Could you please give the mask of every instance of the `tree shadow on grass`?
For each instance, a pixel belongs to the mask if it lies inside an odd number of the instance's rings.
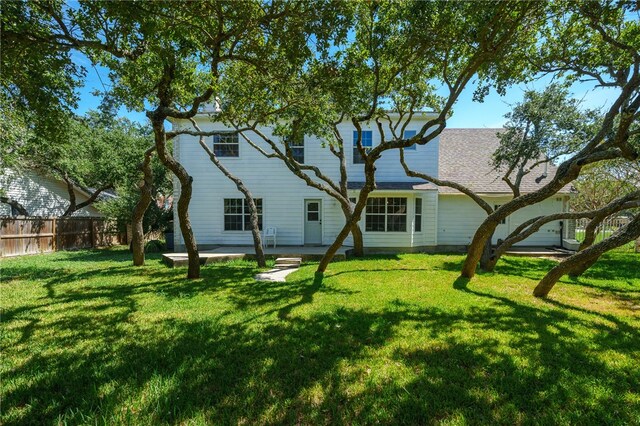
[[[5,372],[3,390],[4,424],[54,423],[186,423],[192,420],[202,423],[398,423],[463,422],[483,424],[545,423],[614,424],[634,423],[640,405],[628,395],[640,387],[639,368],[615,368],[603,361],[602,353],[620,360],[633,359],[640,351],[639,329],[612,315],[601,314],[547,300],[542,308],[474,289],[469,280],[459,276],[452,287],[475,297],[493,299],[496,304],[451,310],[394,300],[378,310],[317,307],[317,293],[337,291],[316,278],[264,285],[252,282],[254,267],[204,268],[202,280],[179,279],[181,270],[136,269],[135,273],[152,275],[153,279],[130,284],[65,287],[60,276],[51,277],[51,295],[3,318],[8,329],[23,331],[5,340],[8,351],[27,351],[28,356]],[[153,291],[173,300],[182,296],[229,297],[239,312],[261,308],[278,315],[245,316],[223,311],[190,315],[139,317],[138,296]],[[117,269],[107,277],[113,281],[130,273]],[[302,306],[315,307],[300,318],[294,309]],[[77,271],[70,279],[84,281],[86,271]],[[53,310],[60,313],[55,321],[46,321]],[[419,331],[413,339],[404,337],[413,330]]]
[[[583,274],[585,278],[593,278],[599,280],[610,280],[615,279],[616,281],[623,280],[632,285],[634,285],[631,280],[636,280],[635,287],[640,289],[640,254],[632,253],[622,253],[618,252],[614,255],[606,254],[595,264]]]
[[[69,318],[55,326],[58,332],[41,337],[40,345],[62,348],[58,351],[37,353],[11,371],[10,384],[4,389],[4,407],[19,407],[18,412],[6,412],[5,424],[55,421],[170,423],[182,423],[194,418],[217,423],[424,423],[462,418],[472,423],[512,423],[520,421],[626,423],[640,407],[624,396],[640,383],[637,371],[614,370],[592,355],[594,343],[576,338],[576,329],[592,326],[590,322],[555,309],[544,311],[512,302],[507,311],[492,307],[474,307],[465,312],[428,308],[396,301],[380,311],[370,312],[341,308],[326,312],[315,312],[308,320],[292,316],[287,309],[287,321],[239,323],[205,320],[164,319],[145,324],[127,325],[119,314],[99,315],[90,323],[82,311],[72,311]],[[424,345],[414,343],[394,347],[391,360],[412,372],[408,381],[385,379],[385,371],[368,371],[371,353],[393,342],[399,327],[417,328],[432,338]],[[630,340],[628,335],[612,332],[616,328],[600,323],[595,343],[600,350],[615,350],[628,357],[640,349],[639,339]],[[519,330],[507,346],[495,339],[473,339],[474,330],[489,330],[497,332]],[[606,388],[607,404],[597,404],[601,395],[587,385],[595,381]],[[469,327],[470,338],[460,340],[451,333],[464,325]],[[94,339],[96,345],[82,347],[86,339]]]

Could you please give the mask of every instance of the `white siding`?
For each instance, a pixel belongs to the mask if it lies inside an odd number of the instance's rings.
[[[419,170],[428,174],[437,175],[438,169],[439,138],[437,137],[425,145],[416,146],[414,150],[405,150],[405,161],[412,170]],[[396,148],[383,153],[376,163],[376,178],[378,182],[416,181],[416,179],[407,177],[399,161],[399,152]],[[353,164],[353,135],[354,127],[349,123],[342,123],[339,127],[340,132],[344,139],[350,181],[364,181],[364,164]],[[380,133],[377,129],[370,126],[363,126],[363,130],[372,130],[373,148],[381,143]],[[419,130],[426,120],[422,118],[412,120],[412,125],[407,126],[407,130]],[[392,138],[388,130],[384,140]]]
[[[12,170],[5,170],[0,176],[0,186],[5,194],[23,205],[27,210],[30,216],[55,217],[63,214],[69,204],[66,185],[53,179],[28,171],[18,173]],[[74,216],[102,216],[101,212],[90,206],[74,213]],[[10,206],[0,202],[0,216],[8,216],[12,213]],[[77,193],[77,204],[87,200],[87,196]]]
[[[486,217],[486,212],[468,197],[463,195],[440,195],[438,205],[438,245],[468,245],[471,241],[476,230]],[[494,236],[494,243],[497,238],[503,238],[520,224],[529,219],[536,216],[562,212],[563,203],[561,197],[553,197],[538,204],[524,208],[508,217],[504,225],[499,225]],[[516,245],[533,246],[551,246],[560,244],[559,224],[557,221],[547,224],[536,233]],[[505,204],[511,197],[482,197],[493,206],[497,204]]]
[[[288,170],[280,160],[266,158],[240,137],[239,158],[219,158],[230,171],[241,178],[255,197],[263,199],[263,227],[276,227],[278,244],[285,245],[300,245],[304,243],[304,199],[321,199],[323,208],[323,244],[331,244],[344,224],[344,218],[338,202],[323,192],[308,186]],[[232,182],[223,176],[207,156],[195,137],[182,135],[175,139],[174,153],[194,179],[190,215],[192,225],[198,245],[216,245],[252,244],[252,237],[250,231],[224,231],[223,210],[224,198],[243,198]],[[422,191],[423,204],[423,231],[415,235],[411,232],[399,233],[365,233],[365,246],[408,247],[435,244],[436,198],[435,191]],[[339,178],[338,160],[318,138],[305,137],[305,162],[319,167],[322,172],[337,182]],[[407,161],[411,165],[425,164],[429,173],[437,173],[437,139],[428,145],[407,153]],[[377,179],[381,181],[415,181],[405,175],[396,156],[383,156],[379,161]],[[344,124],[340,128],[345,140],[350,181],[363,180],[361,165],[352,164],[352,126]],[[409,197],[408,222],[412,228],[415,196],[412,191],[400,196],[396,191],[390,195]],[[222,125],[201,119],[200,127],[205,131],[226,130]],[[270,151],[270,147],[257,136],[251,139],[266,151]],[[176,219],[176,243],[183,244]],[[207,143],[211,148],[214,139],[208,136]],[[179,192],[179,185],[174,184],[176,199]],[[374,146],[379,140],[374,129]],[[271,137],[270,129],[263,129],[264,133]],[[350,237],[344,244],[353,244]]]

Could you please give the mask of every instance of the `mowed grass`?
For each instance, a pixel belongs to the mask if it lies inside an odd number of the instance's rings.
[[[579,281],[563,280],[545,301],[530,296],[537,281],[553,264],[553,260],[505,258],[493,274],[481,274],[470,281],[457,278],[463,256],[418,254],[374,257],[331,264],[323,280],[314,279],[315,264],[307,265],[290,276],[287,283],[254,282],[253,277],[258,270],[250,263],[240,262],[205,266],[200,280],[184,280],[185,269],[166,269],[154,255],[143,268],[132,268],[127,250],[115,249],[32,256],[0,261],[2,310],[2,424],[292,424],[640,424],[640,256],[626,251],[609,254]]]

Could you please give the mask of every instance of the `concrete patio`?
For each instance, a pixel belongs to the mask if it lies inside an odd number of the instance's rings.
[[[200,262],[202,265],[211,263],[228,261],[238,259],[245,259],[250,260],[255,259],[255,251],[253,246],[221,246],[214,249],[199,251]],[[305,261],[320,260],[328,248],[328,246],[279,246],[275,248],[269,247],[264,249],[266,258],[293,257],[298,257]],[[162,256],[164,263],[171,267],[187,266],[188,262],[188,257],[186,252],[180,252],[178,253],[167,253]],[[352,248],[343,246],[339,249],[334,257],[334,260],[345,260],[348,252]]]

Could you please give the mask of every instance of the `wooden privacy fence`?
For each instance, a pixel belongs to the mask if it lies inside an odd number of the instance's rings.
[[[86,217],[52,218],[24,217],[19,218],[5,217],[0,219],[0,256],[4,257],[21,255],[107,246],[119,243],[119,235],[113,222],[102,218]]]

